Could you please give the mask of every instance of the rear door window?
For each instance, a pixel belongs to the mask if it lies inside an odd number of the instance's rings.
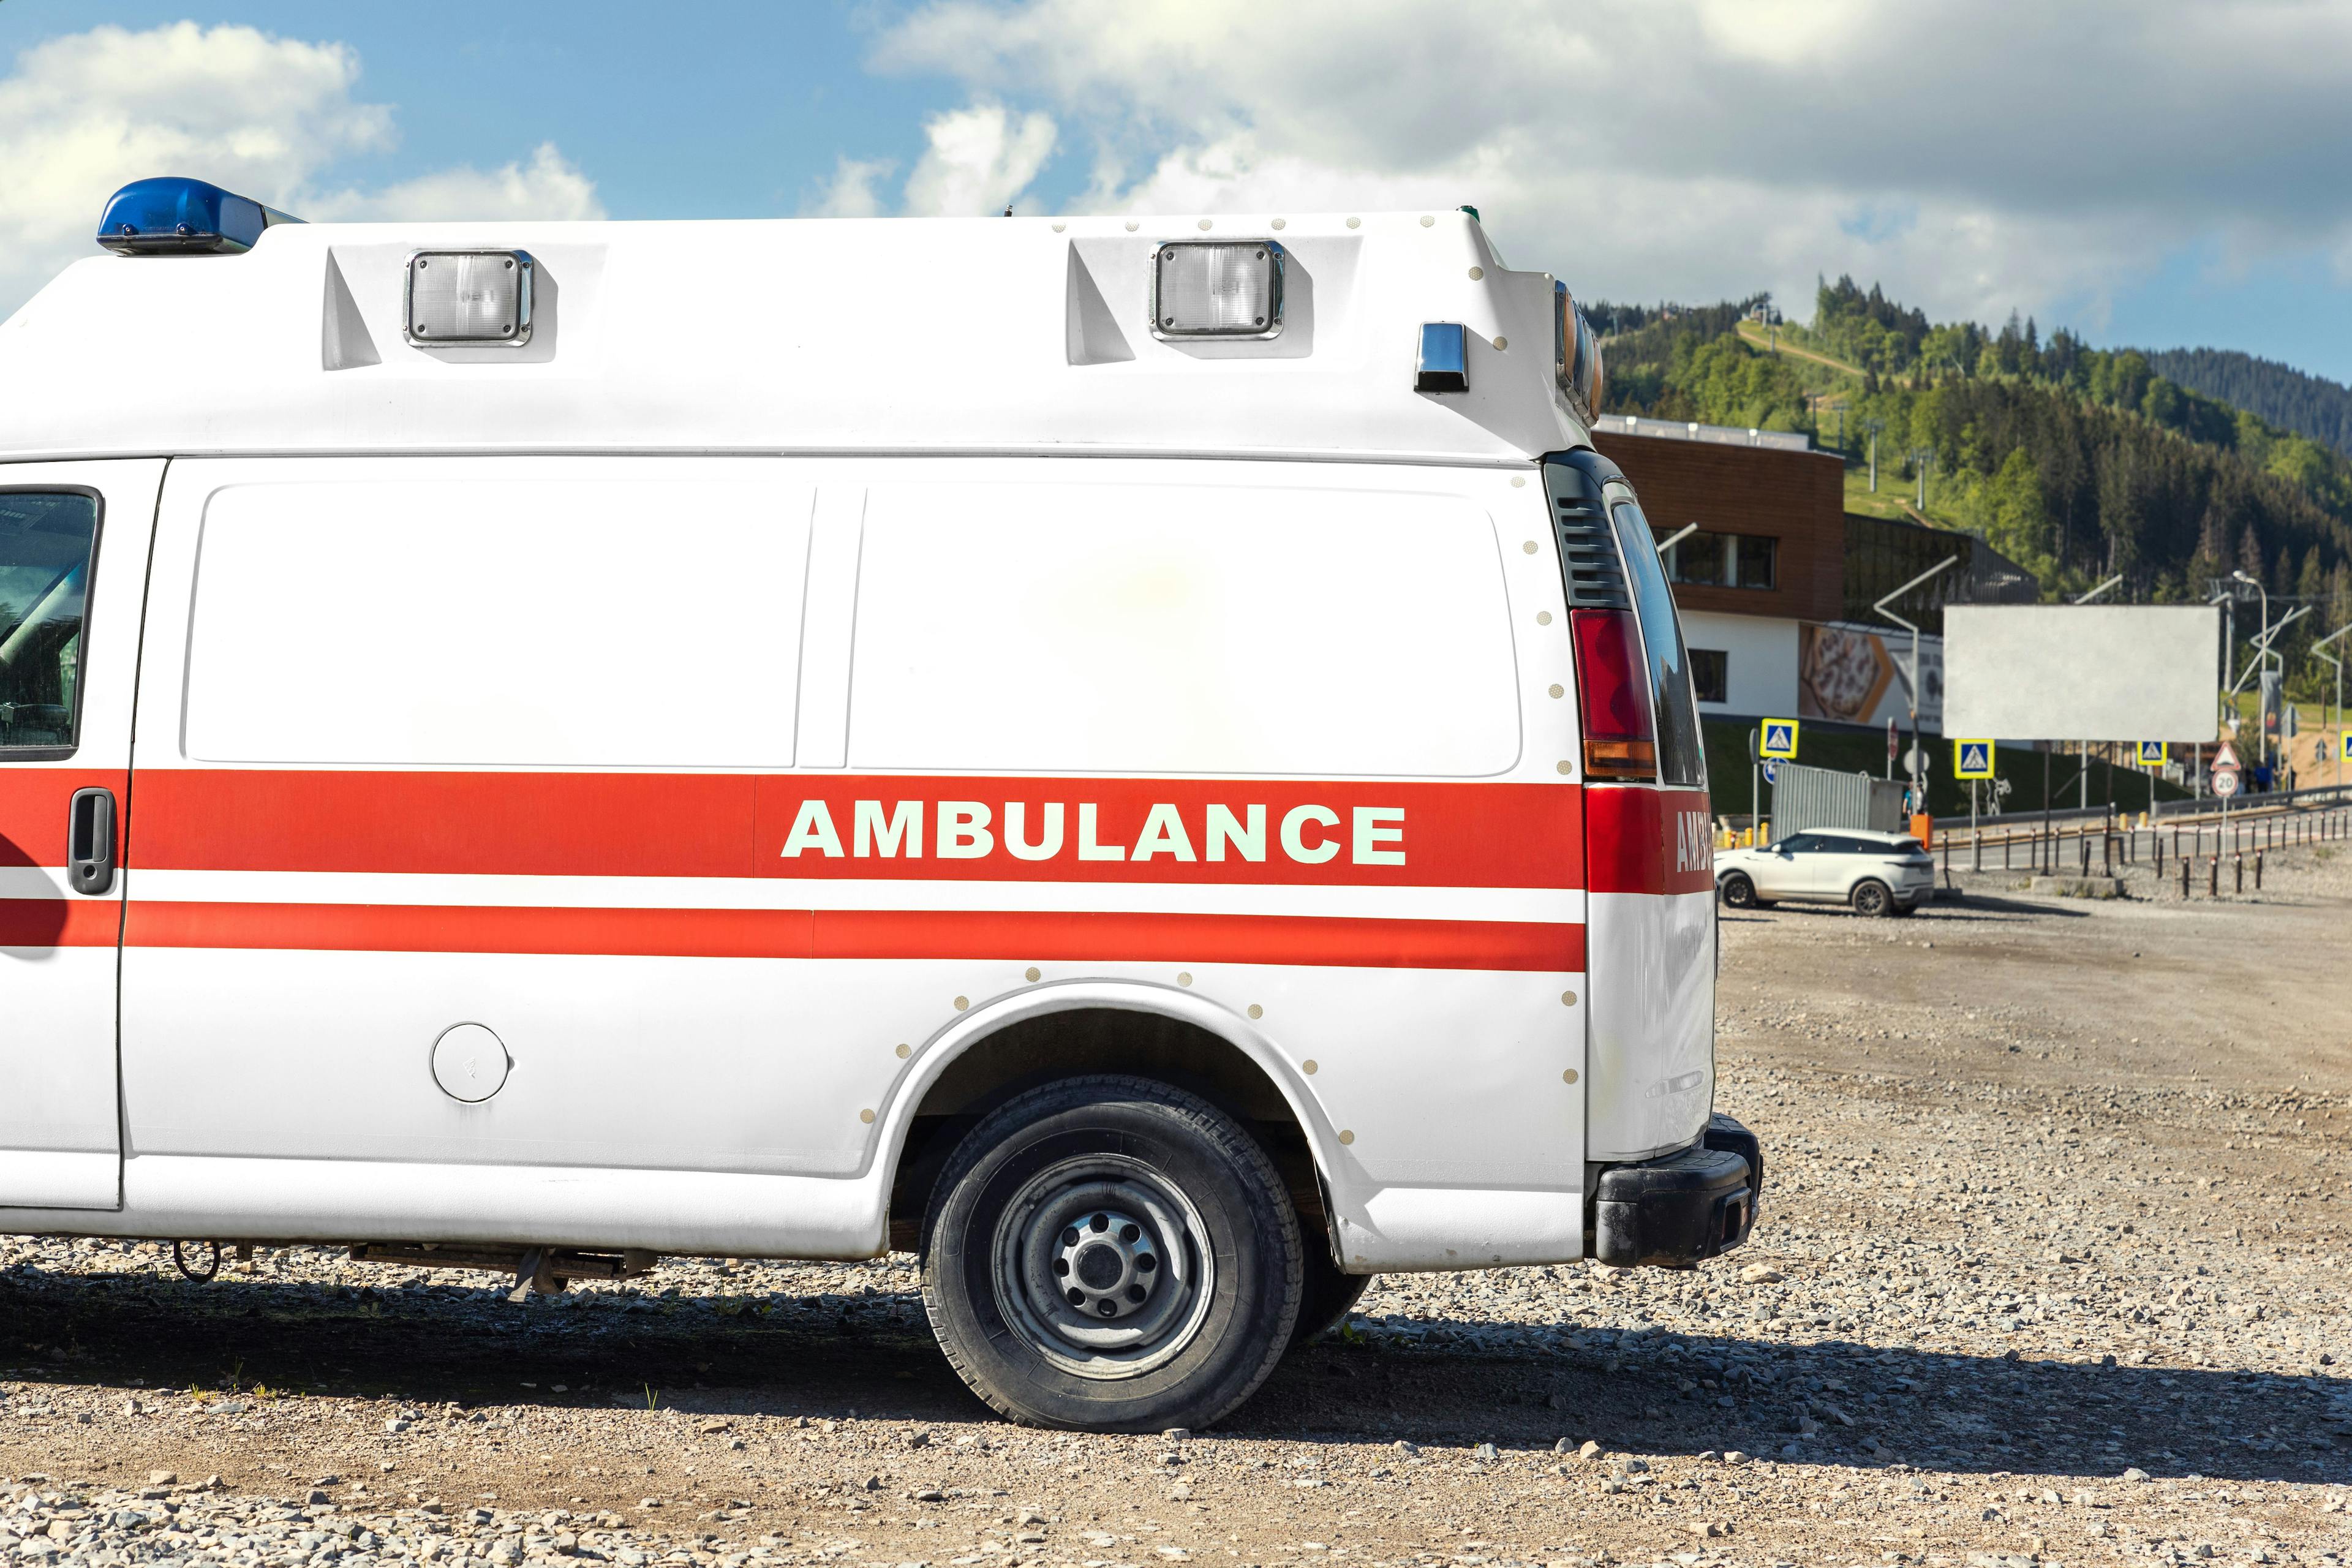
[[[0,759],[70,752],[77,743],[87,601],[99,520],[98,500],[85,492],[0,492]]]
[[[1696,786],[1705,784],[1704,755],[1686,654],[1670,588],[1657,553],[1654,536],[1637,502],[1625,493],[1611,510],[1645,649],[1654,715],[1660,782],[1670,785]]]

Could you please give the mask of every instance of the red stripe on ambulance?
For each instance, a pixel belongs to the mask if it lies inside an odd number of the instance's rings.
[[[1594,787],[1584,792],[1590,892],[1675,894],[1714,890],[1711,822],[1706,791],[1622,786]]]
[[[971,959],[1222,963],[1506,971],[1581,972],[1585,929],[1578,924],[1261,916],[972,910],[763,910],[132,901],[125,938],[131,947],[802,959]]]
[[[134,864],[182,869],[1016,881],[1084,881],[1577,889],[1584,879],[1580,792],[1572,786],[1492,782],[1401,783],[866,775],[659,774],[173,769],[140,773],[132,826]]]

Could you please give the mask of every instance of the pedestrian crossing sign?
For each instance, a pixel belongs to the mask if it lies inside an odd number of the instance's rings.
[[[1993,766],[1995,745],[1991,740],[1955,740],[1953,743],[1955,759],[1955,777],[1961,779],[1986,779],[1994,776]]]
[[[1763,757],[1780,760],[1794,760],[1798,750],[1799,724],[1795,720],[1769,719],[1762,721],[1759,751]]]
[[[2143,767],[2161,768],[2167,764],[2167,742],[2144,741],[2137,743],[2137,762]]]

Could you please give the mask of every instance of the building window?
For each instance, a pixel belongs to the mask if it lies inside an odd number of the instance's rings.
[[[1687,650],[1696,698],[1699,703],[1727,704],[1727,655],[1726,651],[1693,647]]]
[[[1769,590],[1777,587],[1777,537],[1700,531],[1689,534],[1663,553],[1668,581],[1682,584]]]

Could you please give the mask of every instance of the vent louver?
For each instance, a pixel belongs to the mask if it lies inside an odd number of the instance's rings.
[[[1625,574],[1602,500],[1601,486],[1617,473],[1612,465],[1591,451],[1577,451],[1547,458],[1544,470],[1562,563],[1567,605],[1571,608],[1627,609],[1631,605]]]

